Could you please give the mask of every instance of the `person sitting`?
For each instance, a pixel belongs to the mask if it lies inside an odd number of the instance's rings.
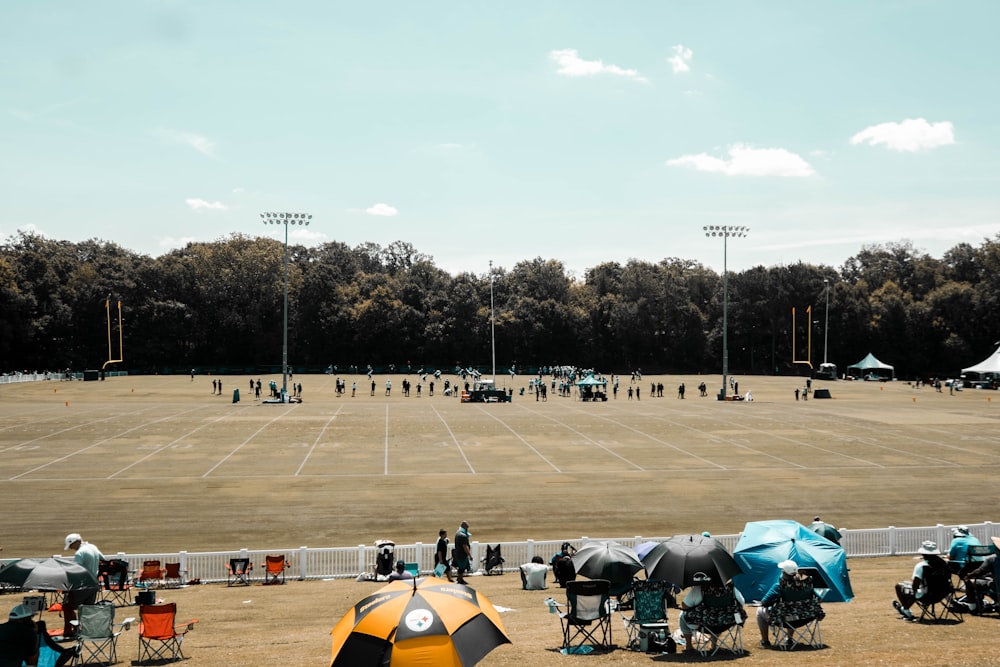
[[[530,562],[522,564],[519,569],[521,574],[522,586],[523,590],[543,590],[547,589],[546,578],[548,568],[540,556],[534,556]]]
[[[785,560],[778,564],[782,572],[778,579],[771,587],[762,599],[756,615],[756,619],[761,638],[760,645],[765,648],[770,648],[769,631],[772,607],[782,598],[782,591],[787,589],[800,590],[813,589],[812,579],[799,573],[798,564],[791,560]]]
[[[395,571],[390,574],[388,578],[389,581],[413,579],[413,575],[406,570],[406,563],[402,559],[396,562]]]
[[[694,631],[701,626],[717,626],[732,622],[734,612],[731,607],[722,607],[705,604],[705,600],[727,598],[731,593],[738,604],[741,614],[745,619],[746,613],[743,609],[745,601],[740,591],[734,588],[731,582],[724,585],[713,584],[712,579],[704,573],[696,572],[693,578],[696,583],[689,589],[680,605],[681,611],[678,618],[678,623],[686,645],[685,652],[696,652],[693,640]]]
[[[971,534],[967,526],[962,525],[952,529],[951,533],[953,538],[949,546],[948,561],[952,572],[964,578],[967,573],[978,566],[981,559],[969,557],[969,548],[973,546],[980,546],[979,540]]]
[[[556,553],[550,561],[553,570],[554,576],[560,587],[565,588],[568,581],[572,581],[576,579],[576,570],[572,560],[572,556],[575,552],[574,547],[568,542],[563,542],[560,552]]]
[[[897,600],[893,600],[893,606],[906,621],[915,621],[916,619],[910,609],[916,601],[923,598],[928,592],[928,581],[932,570],[949,567],[940,557],[940,552],[935,541],[924,541],[918,551],[921,557],[913,569],[912,581],[897,582],[895,589]]]
[[[0,626],[0,665],[20,665],[25,664],[33,667],[37,664],[39,653],[38,638],[34,621],[34,611],[26,605],[20,603],[9,612],[8,621]]]
[[[993,537],[994,547],[994,552],[987,556],[971,570],[965,576],[966,595],[963,601],[973,614],[978,615],[995,609],[999,601],[994,598],[992,606],[984,601],[984,594],[988,592],[995,598],[995,589],[997,578],[1000,574],[1000,559],[998,559],[996,549],[1000,548],[1000,538]]]

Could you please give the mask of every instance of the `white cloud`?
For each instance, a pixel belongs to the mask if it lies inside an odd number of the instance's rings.
[[[216,142],[205,136],[192,133],[161,128],[156,131],[157,135],[170,142],[183,144],[191,147],[200,153],[209,157],[216,158]]]
[[[185,200],[185,203],[193,210],[209,209],[210,210],[228,210],[228,206],[221,202],[220,201],[210,202],[206,200],[198,198],[190,198]]]
[[[391,217],[398,215],[398,211],[395,207],[382,203],[378,203],[373,206],[365,210],[365,213],[371,215]]]
[[[736,176],[746,175],[757,176],[806,177],[814,175],[816,171],[802,158],[796,154],[781,148],[758,149],[742,144],[736,144],[728,150],[729,159],[718,158],[704,153],[679,157],[665,162],[669,166],[690,167],[700,171]]]
[[[867,143],[871,145],[883,144],[889,149],[901,152],[917,152],[955,143],[953,124],[948,121],[930,123],[922,118],[917,119],[906,119],[900,123],[888,122],[868,127],[855,135],[850,139],[851,144]]]
[[[646,78],[640,75],[636,69],[624,69],[614,65],[606,65],[600,60],[589,61],[581,59],[575,49],[552,50],[549,55],[550,59],[558,63],[559,67],[556,74],[572,77],[592,76],[606,73],[625,77],[640,82],[647,82]]]
[[[194,237],[186,237],[176,238],[167,236],[169,237],[161,237],[158,242],[159,247],[166,249],[172,249],[185,247],[190,243],[194,243],[198,241],[198,239]]]
[[[674,55],[666,59],[671,65],[674,73],[681,73],[690,71],[690,63],[693,57],[693,51],[689,48],[680,45],[676,45],[672,47]]]

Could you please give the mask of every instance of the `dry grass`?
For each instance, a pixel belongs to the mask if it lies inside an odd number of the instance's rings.
[[[740,378],[742,389],[753,389],[754,404],[722,403],[695,395],[699,377],[652,378],[665,384],[665,399],[648,396],[650,377],[642,382],[642,400],[584,404],[552,396],[546,404],[516,395],[513,405],[465,405],[446,397],[384,397],[382,377],[375,396],[335,397],[332,376],[295,377],[304,384],[306,402],[298,406],[263,406],[246,399],[232,405],[232,388],[245,389],[247,378],[224,377],[224,396],[210,396],[211,378],[157,377],[117,378],[101,383],[44,383],[0,387],[0,451],[4,456],[0,500],[8,509],[2,539],[5,557],[57,553],[65,533],[76,529],[107,552],[351,545],[387,536],[399,542],[431,542],[440,526],[452,530],[463,517],[472,523],[474,538],[486,541],[698,532],[737,533],[749,519],[791,518],[807,522],[815,512],[841,526],[860,527],[982,521],[999,455],[993,392],[968,391],[953,395],[896,384],[829,383],[835,399],[794,402],[792,378]],[[294,581],[282,587],[195,586],[161,594],[201,621],[185,643],[190,665],[329,665],[329,630],[350,604],[372,590],[371,583]],[[851,560],[854,602],[827,606],[826,650],[788,655],[756,649],[756,629],[748,625],[746,664],[910,664],[991,664],[989,642],[977,641],[997,619],[968,617],[964,625],[936,627],[899,622],[890,608],[892,583],[909,575],[912,559]],[[520,591],[516,575],[473,579],[496,604],[513,609],[503,617],[514,644],[491,652],[482,665],[549,665],[572,659],[600,665],[690,661],[683,655],[653,657],[618,651],[605,656],[569,657],[557,655],[558,624],[541,603],[545,593]],[[128,661],[135,655],[135,632],[122,636],[120,654]],[[674,398],[680,380],[689,388],[684,402]],[[930,512],[926,489],[938,489]]]

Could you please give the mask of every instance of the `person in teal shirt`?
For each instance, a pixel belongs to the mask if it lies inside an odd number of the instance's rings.
[[[982,561],[982,557],[969,557],[969,546],[980,546],[980,540],[971,534],[967,526],[962,525],[952,529],[952,540],[949,547],[948,557],[950,566],[953,572],[963,576]]]

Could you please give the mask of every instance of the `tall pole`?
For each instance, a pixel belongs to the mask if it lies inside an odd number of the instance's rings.
[[[282,378],[281,403],[288,403],[287,383],[288,375],[288,304],[289,282],[289,255],[288,240],[289,236],[288,229],[289,225],[310,225],[312,215],[304,213],[274,212],[260,213],[263,223],[284,225],[285,238],[284,243],[283,271],[284,277],[283,300],[283,332],[282,355]]]
[[[719,396],[720,400],[725,400],[727,394],[728,378],[728,284],[727,257],[727,242],[729,237],[746,237],[751,229],[746,226],[725,225],[703,226],[706,237],[722,237],[723,241],[724,255],[723,278],[723,347],[722,388]]]
[[[492,260],[489,261],[490,279],[491,325],[491,346],[492,368],[493,387],[496,388],[496,370],[495,347],[495,322],[494,293],[493,289],[494,283],[494,277]]]
[[[824,353],[823,360],[824,366],[827,362],[827,347],[829,323],[829,279],[824,279],[826,298],[826,304],[824,340]]]

